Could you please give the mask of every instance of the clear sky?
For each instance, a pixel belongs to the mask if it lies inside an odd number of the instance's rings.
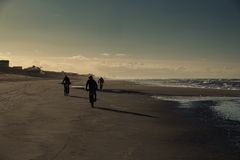
[[[92,73],[109,77],[118,78],[240,78],[240,1],[238,0],[0,0],[0,59],[11,59],[11,65],[22,65],[25,67],[32,65],[42,66],[44,70],[71,71],[81,73]]]

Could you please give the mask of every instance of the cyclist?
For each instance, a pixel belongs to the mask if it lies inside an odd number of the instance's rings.
[[[103,89],[104,80],[101,76],[99,80],[98,81],[98,82],[100,86],[100,91],[104,90]]]
[[[64,96],[68,96],[69,95],[70,87],[69,87],[71,84],[70,78],[65,74],[65,76],[62,82],[62,83],[64,86]]]
[[[93,95],[94,101],[96,102],[97,97],[96,92],[98,88],[98,86],[96,82],[93,78],[93,76],[89,76],[89,78],[86,84],[86,90],[89,91],[89,100],[91,103],[90,97],[92,93]]]

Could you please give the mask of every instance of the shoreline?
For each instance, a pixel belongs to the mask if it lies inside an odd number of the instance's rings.
[[[202,88],[198,88],[178,87],[172,87],[158,86],[141,84],[135,83],[136,82],[117,80],[110,80],[111,84],[121,86],[121,83],[126,84],[122,87],[127,86],[129,90],[141,92],[145,92],[147,94],[151,94],[154,96],[162,95],[163,96],[227,96],[240,97],[240,90],[228,90],[218,89]]]
[[[211,127],[215,127],[222,131],[224,135],[231,147],[235,149],[236,150],[240,150],[240,136],[239,138],[240,132],[240,121],[238,120],[233,120],[224,118],[211,108],[216,101],[210,99],[213,98],[239,98],[240,100],[240,91],[238,90],[225,90],[215,89],[199,88],[169,87],[165,87],[149,85],[139,84],[132,82],[129,83],[130,87],[131,85],[136,86],[140,86],[137,90],[142,87],[143,91],[148,91],[154,88],[155,92],[144,94],[152,98],[153,100],[158,101],[164,101],[168,102],[175,103],[174,108],[180,112],[179,114],[182,115],[190,117],[194,119],[196,119],[196,118],[202,123]],[[171,100],[158,99],[154,98],[155,95],[159,95],[163,97],[175,96],[178,97],[196,97],[195,107],[189,106],[188,108],[182,107],[180,102]],[[171,91],[167,94],[162,94],[163,90],[168,90],[175,90],[175,93],[171,93]],[[197,98],[204,98],[207,97],[211,100],[206,100],[206,104],[203,100],[203,102],[197,100]],[[184,95],[185,94],[178,93],[176,92],[181,92],[185,90],[187,92],[191,92],[191,94],[188,93]],[[207,93],[202,93],[199,97],[198,93],[200,92],[205,92]],[[159,94],[156,90],[161,90]],[[150,87],[151,89],[143,89],[144,88],[148,88]],[[120,80],[119,83],[121,83]]]
[[[140,84],[150,85],[168,87],[175,87],[194,88],[218,89],[231,90],[240,90],[240,85],[239,87],[240,79],[230,79],[232,78],[226,79],[217,79],[211,78],[203,79],[199,78],[191,79],[192,78],[183,79],[179,78],[181,79],[144,79],[130,80],[128,81],[134,82]]]

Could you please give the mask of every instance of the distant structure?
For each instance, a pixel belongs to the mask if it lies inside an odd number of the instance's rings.
[[[12,69],[15,70],[23,70],[23,67],[21,66],[13,66]]]
[[[12,73],[17,74],[18,73],[22,73],[23,69],[22,66],[17,66],[11,67],[10,68],[9,63],[10,65],[9,60],[0,60],[0,71],[6,73]]]
[[[9,60],[0,60],[0,68],[9,68]]]
[[[3,73],[12,74],[25,75],[37,77],[55,78],[62,78],[63,75],[62,72],[48,71],[43,71],[41,67],[38,67],[34,65],[30,67],[26,68],[24,68],[21,66],[15,66],[11,67],[10,68],[9,63],[10,65],[9,60],[0,60],[0,74]],[[67,74],[71,76],[79,76],[79,74],[75,73],[68,72]]]
[[[24,70],[31,73],[41,73],[41,68],[33,65],[32,67],[25,68]]]

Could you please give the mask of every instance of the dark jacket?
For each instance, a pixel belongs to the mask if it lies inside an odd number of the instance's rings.
[[[65,76],[62,82],[62,84],[66,85],[70,85],[71,83],[71,82],[68,76]]]
[[[89,87],[89,91],[96,91],[98,88],[98,86],[95,80],[88,80],[86,84],[86,91]]]
[[[104,79],[102,78],[101,77],[98,81],[98,83],[103,84],[104,83]]]

